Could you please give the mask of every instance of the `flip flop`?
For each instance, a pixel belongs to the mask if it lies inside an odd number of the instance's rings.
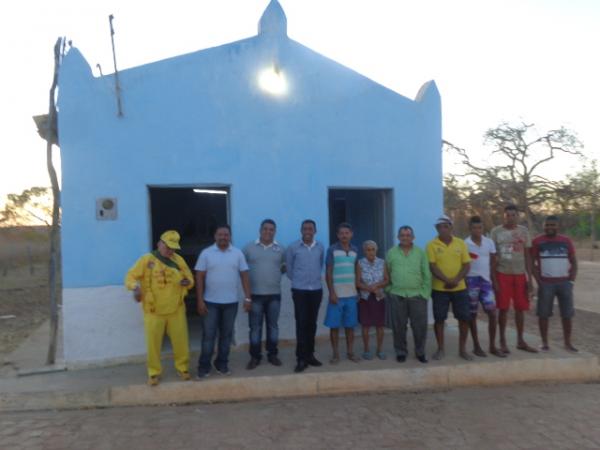
[[[481,357],[487,357],[487,354],[481,349],[475,349],[473,352],[476,356]]]
[[[348,360],[349,360],[356,363],[360,362],[360,358],[356,356],[352,353],[348,353],[347,356]]]
[[[469,353],[465,352],[459,352],[459,356],[463,359],[467,361],[472,361],[474,359]]]
[[[522,351],[528,352],[531,353],[538,353],[538,350],[526,344],[524,345],[518,345],[516,348]]]
[[[491,354],[497,357],[502,358],[506,358],[507,356],[505,353],[500,350],[496,349],[492,351],[490,351],[490,355]]]

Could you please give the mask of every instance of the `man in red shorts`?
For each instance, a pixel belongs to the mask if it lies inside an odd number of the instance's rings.
[[[500,350],[506,354],[510,353],[506,341],[506,330],[508,311],[512,301],[515,312],[515,320],[517,331],[517,349],[534,353],[538,351],[526,343],[523,336],[524,330],[524,311],[529,310],[529,298],[533,290],[530,250],[531,240],[528,228],[518,225],[519,213],[515,205],[507,205],[504,210],[504,224],[496,227],[491,232],[491,238],[495,243],[497,251],[497,271],[496,275],[498,286],[496,297],[497,308],[499,313]]]

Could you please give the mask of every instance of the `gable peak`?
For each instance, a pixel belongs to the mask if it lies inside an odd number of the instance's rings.
[[[278,0],[271,0],[261,17],[259,22],[258,29],[258,34],[265,34],[280,35],[287,36],[287,19],[284,11]]]

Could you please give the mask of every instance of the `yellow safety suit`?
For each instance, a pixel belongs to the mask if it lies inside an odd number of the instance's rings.
[[[189,268],[182,257],[175,253],[168,259],[160,256],[156,251],[142,256],[127,273],[125,280],[126,289],[133,290],[139,285],[142,295],[141,304],[144,315],[144,323],[147,352],[147,368],[149,377],[160,376],[162,372],[160,356],[165,331],[170,339],[173,348],[175,368],[179,372],[184,373],[189,371],[189,347],[188,332],[184,299],[187,293],[194,286],[194,278]],[[185,279],[191,283],[187,286],[181,286],[180,282]],[[161,258],[167,260],[162,263]]]

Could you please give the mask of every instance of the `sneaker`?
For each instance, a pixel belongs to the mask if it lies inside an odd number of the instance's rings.
[[[379,352],[378,351],[377,356],[380,360],[386,360],[387,358],[387,356],[385,352]]]
[[[425,364],[426,363],[428,363],[428,360],[425,355],[418,355],[417,358],[418,361]]]
[[[273,356],[268,356],[268,362],[275,366],[280,366],[282,365],[282,361],[279,359],[277,355],[271,355]]]
[[[196,377],[197,380],[200,380],[209,377],[210,373],[210,371],[200,370],[198,370]]]
[[[150,376],[147,381],[147,383],[148,385],[153,387],[158,385],[160,380],[159,376]]]
[[[219,367],[215,365],[214,366],[214,367],[217,373],[221,374],[226,376],[231,375],[231,371],[227,366],[223,367]]]
[[[251,358],[246,367],[247,370],[252,370],[256,368],[260,363],[260,360],[256,358]]]
[[[191,377],[189,372],[187,371],[183,372],[177,371],[177,374],[179,378],[183,381],[187,381],[191,380]]]

